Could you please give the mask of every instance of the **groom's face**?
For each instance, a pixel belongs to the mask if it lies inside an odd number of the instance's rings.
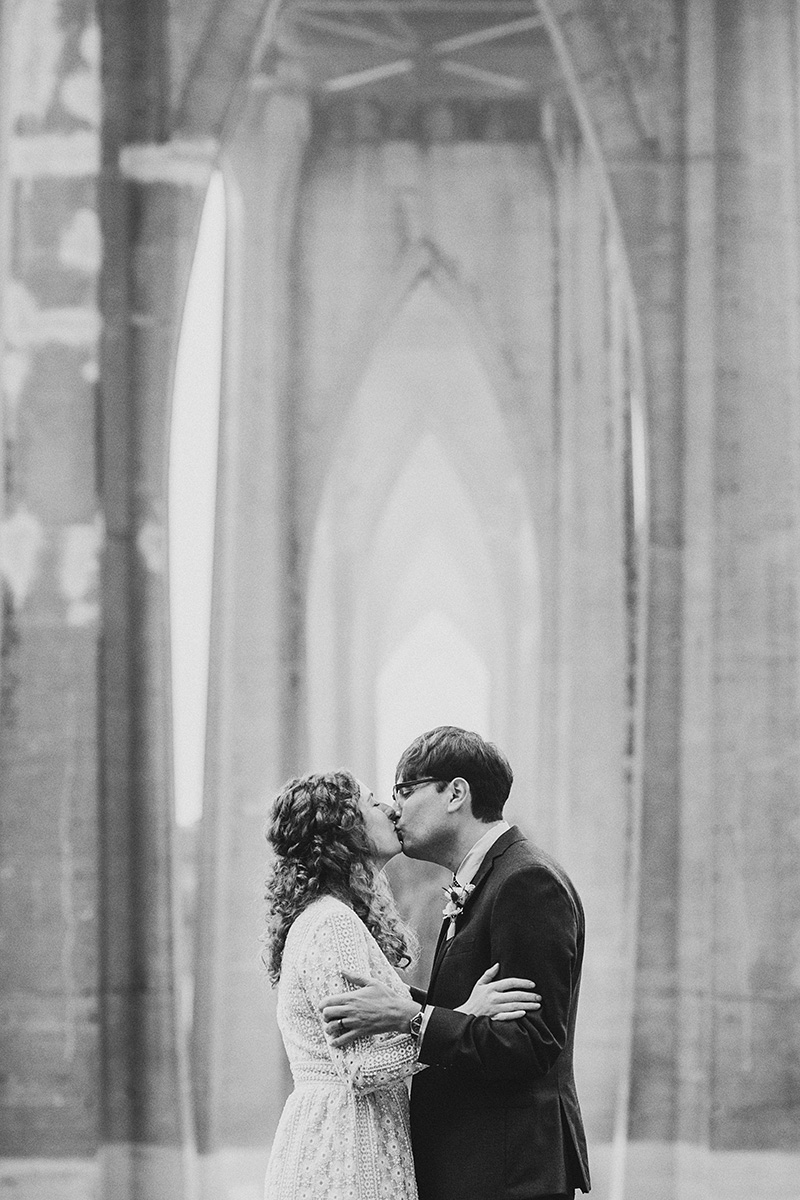
[[[405,856],[437,862],[449,829],[447,818],[448,803],[451,798],[451,787],[434,781],[427,781],[415,785],[413,779],[405,781],[399,780],[394,791],[397,810],[396,828]]]

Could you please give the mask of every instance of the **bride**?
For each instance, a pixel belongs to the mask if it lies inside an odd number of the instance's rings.
[[[326,1038],[320,1006],[323,996],[350,989],[345,975],[371,976],[406,997],[410,990],[395,970],[412,962],[415,938],[401,921],[382,869],[401,849],[387,809],[374,801],[372,793],[346,772],[310,775],[289,781],[277,797],[266,834],[275,856],[266,887],[267,917],[264,958],[272,983],[278,985],[277,1019],[295,1082],[276,1131],[265,1183],[265,1200],[418,1200],[409,1134],[407,1078],[425,1067],[417,1061],[418,1042],[411,1032],[363,1037],[339,1049]],[[491,970],[479,979],[461,1011],[505,1020],[539,1006],[534,997],[523,1002],[503,991],[503,980],[490,985]]]

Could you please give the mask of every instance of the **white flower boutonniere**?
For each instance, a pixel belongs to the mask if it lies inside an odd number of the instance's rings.
[[[451,884],[443,888],[448,900],[443,910],[443,916],[453,922],[462,913],[469,896],[474,889],[474,884],[459,885],[454,879]]]

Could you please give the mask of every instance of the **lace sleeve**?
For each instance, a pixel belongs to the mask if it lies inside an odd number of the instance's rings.
[[[325,920],[313,931],[305,948],[302,976],[304,989],[323,1027],[320,1006],[323,996],[355,989],[344,977],[343,972],[366,976],[376,976],[375,949],[365,926],[353,912],[344,909],[327,914]],[[367,1094],[409,1076],[422,1068],[418,1061],[418,1040],[408,1034],[396,1033],[359,1038],[344,1048],[333,1047],[326,1041],[331,1059],[338,1073],[357,1094]],[[382,975],[393,969],[384,960]]]

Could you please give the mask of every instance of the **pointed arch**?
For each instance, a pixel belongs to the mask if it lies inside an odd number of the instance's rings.
[[[466,362],[492,397],[492,404],[484,408],[485,417],[492,415],[492,429],[484,428],[488,437],[497,438],[507,456],[507,471],[516,475],[523,466],[520,447],[505,428],[503,415],[513,404],[514,386],[507,365],[478,305],[453,268],[427,239],[420,239],[408,248],[393,275],[392,286],[388,288],[369,322],[339,356],[340,372],[330,381],[324,411],[319,414],[322,441],[346,450],[350,438],[359,436],[356,429],[365,394],[373,384],[375,367],[385,360],[403,330],[416,316],[421,302],[427,304],[428,312],[439,319],[439,332],[428,322],[428,341],[438,354],[448,339],[457,336]],[[310,481],[305,503],[310,514],[318,512],[327,476]],[[414,441],[413,430],[407,422],[394,446],[397,460],[408,454]],[[388,404],[385,409],[386,438],[397,437],[398,428]],[[415,398],[395,387],[394,393],[404,408]],[[451,432],[467,450],[471,439],[461,437],[456,423]],[[391,476],[384,477],[383,498],[388,492]],[[409,370],[408,363],[400,365],[401,370]]]
[[[399,648],[424,618],[437,610],[487,667],[485,731],[503,739],[506,722],[506,697],[510,664],[507,640],[512,615],[507,612],[501,578],[509,566],[491,543],[491,528],[440,440],[429,432],[423,435],[397,478],[381,519],[372,534],[369,568],[354,605],[352,655],[355,670],[352,697],[353,725],[357,744],[368,746],[383,721],[373,708],[374,697],[357,684],[359,679],[378,679]],[[429,678],[420,674],[420,687]],[[448,723],[459,723],[452,715]]]
[[[420,620],[438,608],[486,662],[489,670],[492,726],[506,744],[518,743],[517,761],[530,762],[534,737],[539,617],[539,571],[526,480],[507,433],[495,391],[462,321],[425,271],[418,279],[364,370],[328,467],[309,551],[307,620],[309,747],[312,761],[352,761],[367,777],[376,769],[375,683],[387,661]],[[514,735],[524,724],[526,738]],[[518,680],[510,682],[511,663]]]
[[[340,487],[357,506],[364,524],[358,536],[367,537],[387,502],[395,479],[423,431],[432,431],[447,448],[462,478],[468,478],[478,506],[493,509],[508,489],[512,512],[518,509],[519,496],[514,494],[525,475],[523,464],[507,430],[501,406],[500,370],[487,367],[489,338],[480,336],[480,321],[464,319],[465,302],[461,289],[452,283],[443,289],[441,276],[420,270],[403,292],[402,303],[391,303],[391,322],[381,321],[381,336],[376,339],[374,329],[359,351],[342,357],[357,366],[347,387],[340,381],[330,390],[334,399],[324,426],[334,447],[329,471],[313,484],[305,500],[312,515],[322,507],[324,489]],[[362,461],[358,499],[347,481],[349,462]],[[496,474],[493,480],[487,467],[489,460]]]
[[[394,781],[394,769],[400,754],[419,732],[442,724],[455,724],[493,736],[491,719],[490,672],[484,658],[446,611],[434,607],[421,615],[407,631],[383,663],[375,682],[377,785],[381,794],[387,795]]]

